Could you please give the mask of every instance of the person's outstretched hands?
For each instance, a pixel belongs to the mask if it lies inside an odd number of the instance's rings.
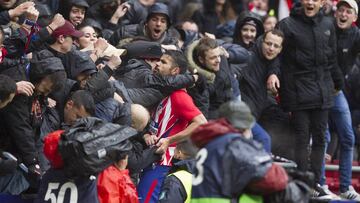
[[[15,17],[18,17],[26,12],[30,7],[34,7],[35,3],[33,2],[27,2],[23,3],[19,5],[13,9],[10,9],[8,12],[11,19]]]
[[[114,13],[110,20],[110,23],[114,24],[118,24],[119,19],[121,19],[127,12],[130,8],[131,7],[129,3],[127,2],[123,2],[125,3],[120,4],[120,1],[117,9]]]

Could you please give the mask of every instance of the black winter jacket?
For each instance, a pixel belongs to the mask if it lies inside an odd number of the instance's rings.
[[[161,100],[167,96],[167,95],[162,94],[160,91],[153,88],[129,88],[131,89],[127,89],[127,94],[128,92],[129,97],[134,104],[139,104],[147,108],[147,109],[151,109],[157,106]]]
[[[9,144],[5,146],[5,150],[12,152],[22,161],[28,166],[32,165],[38,162],[38,154],[39,150],[34,144],[39,140],[40,132],[40,128],[42,123],[45,110],[47,107],[47,97],[35,93],[29,97],[22,95],[16,95],[12,102],[2,110],[0,116],[3,120],[0,124],[0,129],[5,133],[1,133],[2,136],[6,136],[5,140],[10,140]],[[62,71],[64,70],[60,60],[52,56],[50,52],[45,50],[34,55],[28,70],[22,69],[22,75],[26,75],[30,82],[33,82],[55,72]]]
[[[143,138],[143,134],[139,133],[139,134],[131,138],[130,139],[131,142],[133,147],[131,151],[129,151],[128,156],[128,164],[127,168],[129,169],[130,173],[130,175],[134,183],[137,184],[138,182],[139,175],[144,168],[151,166],[151,164],[156,163],[156,162],[161,160],[161,155],[154,153],[158,149],[155,147],[150,147],[152,148],[147,147],[145,143]]]
[[[122,26],[125,25],[138,24],[142,22],[143,21],[145,21],[148,13],[148,8],[143,5],[137,0],[130,2],[130,9],[126,12],[125,16],[122,17],[117,24],[110,23],[109,21],[114,13],[104,13],[101,8],[101,7],[103,3],[100,1],[98,1],[88,9],[88,17],[95,19],[100,23],[103,29],[102,34],[105,39],[108,39],[111,35],[111,34]]]
[[[267,83],[267,78],[272,74],[276,74],[279,78],[280,64],[278,58],[274,59],[270,61],[266,59],[263,55],[262,50],[262,38],[259,38],[256,42],[250,53],[247,61],[247,65],[242,72],[243,76],[240,82],[240,87],[242,100],[249,105],[250,109],[254,116],[258,119],[261,115],[263,110],[267,107],[268,103],[268,95],[266,83]]]
[[[10,22],[10,18],[9,13],[6,9],[5,11],[1,11],[0,14],[0,25],[5,25],[9,23]]]
[[[351,28],[347,30],[343,30],[338,28],[336,29],[337,39],[337,55],[338,63],[344,76],[346,77],[346,76],[352,68],[355,63],[356,58],[360,52],[360,30],[357,26],[352,26]]]
[[[291,13],[291,16],[279,22],[278,27],[285,33],[285,40],[283,46],[283,51],[281,67],[281,82],[280,95],[282,107],[287,111],[301,110],[318,108],[325,109],[329,108],[333,105],[334,85],[333,80],[331,75],[331,71],[338,70],[336,55],[336,35],[334,25],[330,17],[325,17],[321,11],[312,18],[306,17],[302,8],[294,7]]]
[[[209,33],[216,35],[217,31],[217,27],[220,23],[220,21],[216,13],[214,12],[205,12],[202,10],[196,10],[191,18],[199,27],[199,32],[204,33],[206,32]]]
[[[122,26],[118,29],[115,31],[108,41],[114,46],[118,46],[120,44],[124,44],[120,41],[127,39],[137,37],[142,37],[147,40],[150,41],[154,41],[149,38],[146,33],[144,23],[143,21],[142,23],[130,25],[126,25]],[[170,30],[166,31],[161,38],[157,41],[161,44],[170,45],[176,45],[177,43],[177,37],[171,33],[176,32],[176,31],[171,28],[169,28],[173,30]]]
[[[2,146],[4,151],[8,151],[15,155],[21,161],[28,166],[38,163],[38,152],[39,152],[36,148],[35,144],[39,138],[40,132],[40,128],[42,120],[42,117],[45,111],[46,106],[45,98],[29,97],[22,95],[17,95],[10,104],[1,110],[1,117],[0,115],[1,123],[1,137]],[[34,101],[39,101],[40,107],[39,112],[35,116],[32,111],[32,106]],[[5,144],[2,142],[6,142]]]
[[[241,53],[242,46],[231,44],[225,44],[222,42],[217,42],[227,50],[229,54],[229,58],[225,58],[227,57],[221,55],[220,70],[215,73],[204,68],[199,66],[194,59],[196,57],[193,52],[199,41],[194,41],[189,47],[187,51],[187,58],[189,63],[192,70],[196,69],[199,74],[203,77],[206,82],[198,82],[194,88],[189,89],[189,93],[193,99],[195,104],[202,112],[206,117],[212,119],[217,117],[217,110],[221,104],[236,98],[240,92],[239,89],[238,83],[236,80],[235,75],[228,62],[237,63],[245,60],[248,55]]]
[[[145,88],[150,87],[158,90],[165,94],[171,94],[173,91],[190,86],[194,83],[194,79],[193,79],[192,75],[186,74],[181,74],[174,76],[160,76],[162,75],[152,73],[151,68],[144,60],[131,59],[125,67],[120,68],[117,72],[116,79],[124,83],[126,88]]]
[[[84,53],[77,50],[73,49],[69,52],[65,54],[57,51],[48,46],[47,49],[52,52],[54,56],[60,58],[65,68],[66,73],[68,78],[75,80],[78,74],[84,71],[92,68],[96,68],[95,64],[88,57],[88,64],[82,56]],[[113,96],[114,90],[111,90],[110,86],[107,81],[113,75],[113,71],[110,67],[106,66],[103,69],[92,74],[92,76],[86,84],[85,89],[91,93],[94,98],[96,103]],[[59,98],[64,102],[69,94],[64,94]],[[75,88],[71,87],[70,89],[75,90],[79,89],[79,87]],[[79,63],[79,60],[84,60],[82,61],[86,63]],[[71,92],[66,92],[69,93]]]
[[[231,69],[228,62],[225,57],[226,56],[222,56],[221,59],[220,65],[220,69],[216,74],[215,80],[213,84],[209,84],[209,97],[210,101],[209,110],[209,118],[212,119],[219,117],[217,111],[221,104],[222,104],[235,98],[233,88],[239,88],[237,87],[233,87],[232,82],[235,78],[234,74]]]
[[[360,79],[359,81],[360,75],[360,55],[357,59],[355,64],[351,70],[348,74],[347,83],[346,94],[349,104],[351,110],[356,109],[356,110],[360,110],[360,90],[359,92],[360,86]]]

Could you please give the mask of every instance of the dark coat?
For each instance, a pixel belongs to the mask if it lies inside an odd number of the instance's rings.
[[[360,57],[358,57],[355,64],[351,70],[348,74],[347,83],[346,94],[349,104],[351,110],[355,109],[358,110],[360,109],[360,90],[359,92],[360,86],[360,79],[359,81],[360,75]]]
[[[140,104],[146,107],[151,107],[155,105],[163,99],[167,95],[171,94],[173,91],[184,88],[190,86],[195,82],[192,76],[188,74],[181,74],[174,76],[162,76],[158,74],[153,74],[150,67],[144,60],[131,59],[126,66],[121,68],[117,71],[116,78],[118,81],[122,82],[127,89],[126,91],[132,103]]]
[[[174,91],[183,88],[190,86],[195,82],[191,74],[179,74],[175,76],[160,76],[162,75],[152,73],[151,68],[144,60],[131,59],[125,67],[120,68],[120,69],[117,73],[116,79],[122,81],[126,88],[144,88],[148,87],[156,89],[160,91],[165,94],[169,94]]]
[[[29,62],[27,59],[23,58],[23,54],[37,50],[41,50],[45,48],[45,41],[49,40],[50,36],[46,28],[40,29],[38,33],[32,37],[32,39],[29,45],[27,50],[25,50],[25,46],[27,42],[27,33],[21,28],[15,30],[11,34],[11,36],[7,37],[4,41],[4,45],[7,51],[7,54],[3,61],[0,65],[0,73],[8,75],[17,81],[26,80],[26,76],[23,73],[26,66]]]
[[[279,72],[280,64],[278,58],[270,61],[266,59],[263,55],[262,50],[262,38],[259,38],[249,54],[246,64],[247,65],[242,72],[242,77],[240,81],[240,87],[242,100],[249,105],[250,109],[254,116],[258,119],[261,115],[262,111],[267,107],[268,103],[268,95],[266,83],[267,83],[267,78],[272,74],[276,74],[279,78]]]
[[[46,28],[41,28],[37,33],[32,35],[31,40],[28,45],[28,47],[26,47],[26,45],[28,41],[28,35],[29,33],[22,28],[17,28],[19,29],[14,30],[9,37],[4,40],[4,45],[5,45],[8,52],[7,58],[19,58],[23,57],[23,55],[34,51],[38,51],[42,50],[46,48],[46,42],[47,42],[52,39],[50,34],[49,33]]]
[[[291,11],[291,16],[279,22],[278,26],[285,34],[281,67],[281,83],[280,94],[282,107],[287,111],[301,110],[318,108],[325,109],[329,108],[333,105],[334,83],[331,74],[332,69],[338,69],[336,57],[336,37],[335,28],[331,18],[324,16],[321,11],[313,18],[306,17],[302,8],[296,7]]]
[[[28,97],[21,95],[17,95],[10,104],[1,110],[1,138],[2,146],[4,151],[8,151],[14,155],[28,166],[38,163],[38,151],[35,145],[39,138],[40,132],[40,128],[42,120],[41,118],[45,111],[45,98],[39,99],[35,97]],[[38,116],[33,115],[31,110],[33,102],[39,100],[41,108]]]
[[[139,24],[140,23],[146,20],[146,18],[148,14],[148,8],[140,3],[138,0],[134,0],[136,1],[131,1],[130,5],[131,5],[130,9],[127,12],[124,17],[120,20],[121,25]]]
[[[10,104],[1,110],[1,119],[4,119],[0,123],[0,129],[5,133],[0,133],[9,143],[4,146],[5,150],[11,152],[15,155],[28,166],[32,165],[38,162],[38,157],[39,149],[36,148],[36,143],[39,139],[40,133],[40,129],[47,104],[47,99],[46,97],[34,94],[33,96],[29,97],[22,95],[17,95]],[[38,78],[42,78],[57,71],[63,71],[64,69],[59,59],[52,56],[50,52],[45,50],[33,55],[33,59],[29,67],[28,71],[23,70],[27,76],[32,81]]]
[[[101,25],[103,29],[101,30],[102,36],[103,37],[106,39],[108,39],[114,31],[118,29],[119,28],[121,24],[120,23],[116,24],[113,24],[109,22],[113,14],[113,13],[102,12],[101,5],[102,7],[103,2],[101,1],[96,1],[87,11],[87,17],[89,18],[96,19]]]
[[[187,50],[187,58],[190,66],[189,68],[193,70],[197,70],[198,74],[201,75],[206,82],[199,81],[193,89],[189,89],[189,93],[193,99],[195,104],[202,112],[207,118],[217,118],[217,110],[221,104],[236,98],[239,94],[240,90],[233,71],[230,67],[229,62],[237,63],[240,61],[244,61],[247,56],[240,52],[238,49],[242,49],[239,45],[225,44],[219,44],[222,46],[228,51],[229,55],[228,60],[225,56],[221,56],[220,69],[219,71],[215,73],[205,68],[198,65],[194,59],[195,57],[193,51],[200,41],[195,41],[191,44],[190,44]]]
[[[126,25],[122,26],[113,33],[113,34],[108,41],[113,45],[116,46],[123,40],[136,37],[141,37],[146,40],[151,41],[153,41],[147,35],[145,31],[144,22],[142,22],[142,23],[130,25]],[[168,31],[164,32],[163,37],[157,41],[161,44],[170,45],[176,45],[177,43],[177,37],[172,34],[173,32],[177,32],[173,29],[171,27]]]
[[[129,88],[131,89],[127,89],[127,93],[133,104],[139,104],[147,108],[147,109],[151,109],[155,107],[159,104],[161,100],[167,96],[167,95],[162,94],[159,90],[152,88]]]
[[[165,179],[161,189],[160,197],[158,202],[161,203],[184,203],[187,198],[187,194],[185,189],[182,183],[177,177],[173,175],[168,175]],[[195,168],[196,160],[192,159],[188,160],[186,160],[180,161],[174,164],[170,170],[169,174],[174,173],[181,170],[184,170],[192,174]]]
[[[87,71],[92,76],[87,82],[85,86],[85,90],[87,90],[91,93],[94,98],[95,102],[97,103],[106,99],[113,96],[114,91],[108,83],[109,78],[113,75],[113,70],[107,65],[102,69],[98,72],[95,65],[91,59],[86,53],[73,49],[69,52],[65,54],[59,52],[49,47],[46,48],[56,57],[60,58],[67,74],[67,77],[73,82],[69,82],[65,86],[65,90],[61,92],[56,92],[52,95],[53,97],[59,105],[56,106],[59,112],[63,111],[63,106],[71,91],[75,91],[80,89],[79,85],[76,81],[76,77],[81,73]],[[59,114],[62,115],[62,113]]]
[[[10,22],[10,18],[9,14],[7,10],[3,11],[1,11],[0,14],[0,25],[5,25],[9,23]]]
[[[139,175],[143,169],[147,167],[156,162],[161,160],[161,155],[154,153],[157,149],[156,147],[152,147],[150,148],[145,145],[143,138],[143,134],[139,133],[139,134],[129,139],[132,144],[133,148],[129,151],[128,156],[128,164],[127,168],[129,169],[130,173],[130,175],[135,184],[139,183],[138,182]]]
[[[352,26],[350,29],[346,30],[342,30],[338,28],[336,29],[337,39],[337,57],[338,63],[344,76],[346,76],[352,68],[355,63],[356,58],[360,52],[360,30],[358,27]]]
[[[217,27],[220,23],[220,21],[216,13],[214,12],[205,12],[202,10],[198,10],[196,11],[195,11],[192,17],[192,20],[197,24],[199,28],[199,32],[204,33],[206,32],[209,33],[216,35],[217,29]]]
[[[222,104],[228,101],[235,99],[234,90],[234,88],[238,88],[238,83],[236,82],[237,86],[233,86],[235,78],[233,73],[225,56],[221,56],[220,69],[219,71],[215,73],[216,77],[214,83],[210,83],[209,86],[209,118],[213,119],[218,117],[218,115],[217,111],[221,104]]]
[[[131,126],[131,104],[129,103],[120,103],[113,98],[109,98],[96,104],[96,108],[95,113],[96,117],[97,117],[108,122],[118,123],[116,124]]]
[[[185,2],[182,0],[159,0],[156,2],[160,2],[166,4],[168,6],[171,23],[174,25],[178,22],[179,16],[182,12],[186,3],[190,2],[189,1]]]
[[[203,164],[204,168],[203,180],[200,184],[192,186],[192,198],[206,198],[217,197],[237,199],[245,191],[251,187],[250,183],[255,180],[261,182],[266,179],[280,183],[284,186],[288,180],[285,172],[278,176],[266,175],[275,167],[268,153],[264,150],[260,144],[253,140],[247,139],[236,133],[237,130],[227,123],[226,119],[222,119],[209,122],[197,128],[192,134],[191,139],[196,147],[206,149],[209,154]],[[267,185],[268,192],[273,189],[274,185]],[[194,174],[197,174],[197,168]]]
[[[203,114],[206,118],[208,118],[209,104],[209,93],[208,84],[205,77],[203,75],[199,75],[199,78],[194,87],[188,88],[187,91],[188,93],[192,98],[196,106]]]
[[[98,1],[88,9],[88,17],[95,19],[100,23],[103,29],[102,34],[105,39],[108,39],[111,35],[111,34],[122,26],[127,25],[138,24],[142,22],[143,21],[145,21],[148,14],[148,8],[143,5],[137,0],[129,2],[129,3],[131,7],[130,8],[125,15],[119,20],[118,24],[113,24],[109,22],[113,13],[104,14],[104,13],[101,9],[102,2]]]

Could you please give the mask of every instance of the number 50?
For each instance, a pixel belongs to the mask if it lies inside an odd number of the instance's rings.
[[[51,202],[52,203],[63,203],[66,190],[69,189],[70,189],[70,203],[77,203],[78,197],[78,193],[77,188],[75,184],[71,182],[67,182],[61,186],[59,191],[58,193],[58,197],[56,197],[55,193],[51,192],[54,190],[56,190],[59,188],[60,184],[61,183],[50,183],[49,182],[48,187],[44,200],[46,201],[50,200]]]

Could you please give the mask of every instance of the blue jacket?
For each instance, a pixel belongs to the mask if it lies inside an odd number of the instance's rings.
[[[255,179],[262,178],[271,165],[271,157],[262,149],[261,145],[251,140],[248,140],[242,137],[238,134],[230,133],[214,139],[198,152],[197,157],[197,161],[193,179],[192,195],[192,199],[207,198],[215,198],[238,199],[249,182]]]

